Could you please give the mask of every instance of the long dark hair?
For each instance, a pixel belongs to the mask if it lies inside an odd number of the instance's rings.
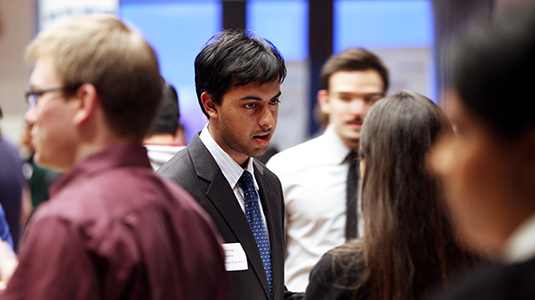
[[[438,181],[426,170],[426,154],[439,135],[445,131],[452,131],[452,127],[442,110],[429,99],[417,93],[402,91],[377,102],[368,113],[361,132],[360,153],[365,163],[362,192],[362,209],[364,220],[364,236],[362,242],[341,249],[347,254],[348,247],[356,249],[364,259],[364,274],[358,286],[366,285],[372,299],[392,299],[401,300],[418,298],[433,285],[445,281],[450,274],[470,259],[459,247],[455,239],[442,202],[443,193]]]

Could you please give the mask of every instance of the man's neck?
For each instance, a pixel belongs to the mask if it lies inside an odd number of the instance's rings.
[[[150,137],[149,137],[144,140],[144,144],[148,144],[165,145],[173,144],[175,141],[174,136],[171,134],[164,133],[160,134],[155,134]]]

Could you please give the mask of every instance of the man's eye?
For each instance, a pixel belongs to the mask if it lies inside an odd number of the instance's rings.
[[[373,103],[381,99],[383,97],[379,96],[373,96],[365,98],[365,101],[369,103]]]
[[[279,99],[276,99],[272,100],[268,103],[271,105],[276,105],[280,103],[280,100]]]
[[[258,105],[255,103],[247,103],[249,104],[245,104],[244,107],[247,108],[254,108]]]

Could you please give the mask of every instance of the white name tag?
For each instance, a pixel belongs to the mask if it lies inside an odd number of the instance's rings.
[[[226,267],[226,271],[240,271],[248,269],[247,258],[245,253],[240,243],[226,243],[222,245],[226,255],[225,263]]]

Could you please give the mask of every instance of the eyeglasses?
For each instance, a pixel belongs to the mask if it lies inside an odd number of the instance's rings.
[[[65,86],[47,89],[37,90],[30,90],[25,93],[25,96],[26,100],[30,107],[32,107],[36,106],[39,97],[45,94],[45,93],[63,91],[74,91],[78,89],[81,85],[82,84],[76,84],[78,85]]]

